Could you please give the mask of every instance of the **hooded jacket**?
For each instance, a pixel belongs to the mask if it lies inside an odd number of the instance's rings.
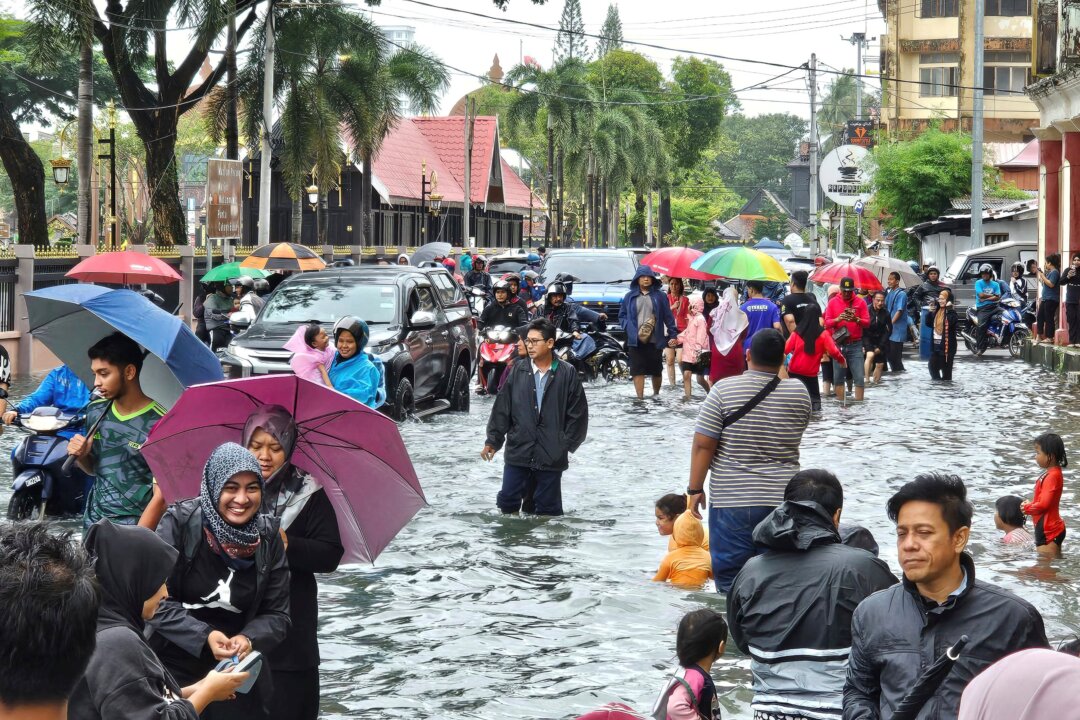
[[[676,547],[667,554],[662,561],[654,581],[668,581],[672,584],[701,587],[712,577],[710,552],[704,546],[705,534],[701,522],[690,512],[683,512],[676,520],[673,527],[672,541]]]
[[[53,406],[66,413],[75,414],[84,409],[90,400],[90,390],[76,374],[66,365],[62,365],[49,372],[36,390],[10,409],[20,413],[29,413],[38,407]]]
[[[851,618],[860,602],[870,595],[898,582],[885,563],[864,550],[844,545],[829,513],[819,504],[808,501],[785,501],[760,523],[753,532],[754,543],[770,550],[751,559],[738,574],[728,595],[728,620],[733,642],[751,657],[754,693],[752,710],[826,720],[841,718],[845,668],[851,643]]]
[[[487,426],[486,444],[497,450],[505,444],[505,464],[540,470],[564,471],[568,466],[568,453],[576,451],[586,438],[588,423],[588,407],[587,400],[576,370],[568,363],[553,360],[543,391],[541,405],[537,404],[532,363],[528,358],[522,358],[511,366],[506,382],[497,395]]]
[[[939,688],[917,715],[918,720],[956,720],[962,692],[971,680],[989,666],[1009,654],[1023,649],[1048,647],[1042,617],[1032,605],[1009,592],[977,579],[973,559],[964,552],[960,562],[966,573],[966,585],[940,605],[922,598],[915,585],[905,577],[901,583],[871,596],[858,607],[852,621],[852,643],[844,692],[844,720],[874,720],[891,717],[895,708],[923,671],[963,635],[969,636],[969,642]]]
[[[181,697],[182,690],[143,639],[144,622],[141,615],[143,604],[157,593],[176,561],[178,553],[148,529],[115,525],[103,519],[88,529],[84,542],[88,550],[95,558],[95,568],[102,599],[97,622],[97,644],[84,675],[77,684],[69,701],[68,716],[69,720],[108,720],[115,717],[130,720],[197,720],[198,715],[191,703]]]
[[[653,270],[646,265],[639,265],[632,280],[630,289],[620,303],[619,323],[625,332],[627,345],[635,348],[639,346],[636,299],[643,294],[637,281],[642,277],[651,277],[655,281],[648,292],[653,304],[653,315],[655,319],[655,327],[650,341],[659,348],[665,347],[668,341],[677,337],[678,331],[667,296],[663,292]]]
[[[493,282],[489,274],[483,270],[471,269],[463,276],[463,284],[467,287],[478,287],[484,289],[487,293],[492,294],[493,290]]]
[[[677,339],[682,343],[682,352],[683,362],[694,363],[699,362],[701,353],[709,352],[709,336],[706,319],[703,314],[704,302],[700,297],[692,297],[689,303],[689,317],[686,327],[679,335]]]
[[[486,305],[480,316],[479,325],[481,330],[500,326],[515,330],[528,322],[528,313],[523,303],[515,302],[516,298],[510,298],[504,305],[496,301]]]

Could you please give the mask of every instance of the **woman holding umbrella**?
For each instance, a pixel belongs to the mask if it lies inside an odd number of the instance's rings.
[[[223,660],[247,657],[254,649],[265,655],[277,647],[285,638],[290,626],[289,607],[290,588],[289,571],[278,518],[260,514],[264,491],[262,468],[254,456],[241,445],[229,442],[215,448],[204,467],[199,497],[172,505],[158,527],[158,535],[178,552],[179,557],[166,582],[168,594],[151,621],[153,649],[181,686],[194,684]],[[258,720],[269,718],[270,687],[269,672],[262,672],[251,691],[226,704],[211,705],[202,715],[203,720],[241,719]]]
[[[313,477],[290,464],[298,437],[296,424],[291,414],[281,405],[269,405],[255,411],[248,419],[243,431],[243,445],[257,458],[264,484],[262,512],[279,519],[290,572],[289,595],[292,624],[283,642],[270,653],[269,658],[273,671],[274,694],[269,717],[284,720],[315,720],[319,709],[319,651],[317,637],[318,610],[316,574],[336,571],[344,552],[335,511],[321,485]]]

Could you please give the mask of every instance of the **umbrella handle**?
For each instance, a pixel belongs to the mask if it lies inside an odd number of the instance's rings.
[[[93,426],[89,429],[85,437],[92,438],[96,433],[99,426],[112,406],[113,402],[111,399],[105,407],[102,413],[95,422]],[[62,474],[66,475],[70,474],[73,467],[78,458],[74,455],[69,455],[65,460],[61,468]]]
[[[949,659],[955,662],[960,656],[961,651],[968,642],[970,637],[966,635],[962,635],[960,639],[949,648],[946,650],[946,654]]]

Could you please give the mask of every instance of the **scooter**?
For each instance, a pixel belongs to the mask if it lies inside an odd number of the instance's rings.
[[[81,414],[71,415],[63,413],[55,407],[38,407],[32,413],[19,415],[11,424],[29,432],[28,436],[22,439],[12,455],[12,473],[14,480],[7,513],[8,520],[41,519],[46,516],[60,517],[81,515],[85,506],[87,489],[87,476],[75,466],[66,475],[61,468],[68,457],[67,449],[68,437],[60,434],[67,430],[73,430],[84,423],[85,416]]]
[[[999,302],[1000,313],[991,321],[986,333],[987,349],[1007,347],[1013,357],[1019,357],[1025,340],[1030,334],[1030,329],[1024,321],[1021,301],[1012,297],[1004,297]],[[976,330],[977,324],[977,309],[972,307],[966,311],[967,324],[961,332],[966,346],[973,354],[977,352]]]
[[[560,330],[556,332],[555,352],[556,356],[575,367],[585,380],[593,380],[601,378],[608,382],[630,378],[628,358],[619,342],[610,334],[586,324],[581,324],[578,337]]]
[[[498,390],[498,383],[507,364],[515,355],[517,351],[517,337],[511,329],[504,326],[493,326],[484,330],[482,334],[483,338],[479,351],[482,362],[479,369],[480,394],[495,394]]]

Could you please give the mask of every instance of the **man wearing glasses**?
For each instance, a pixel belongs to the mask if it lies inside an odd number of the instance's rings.
[[[524,341],[530,361],[514,362],[504,385],[496,398],[487,427],[487,438],[480,457],[489,462],[506,441],[502,487],[497,497],[497,505],[504,514],[519,513],[529,490],[533,490],[530,509],[538,515],[562,515],[561,476],[568,466],[568,454],[576,451],[586,438],[588,421],[587,400],[576,370],[553,356],[555,328],[547,319],[539,318],[530,322]]]

